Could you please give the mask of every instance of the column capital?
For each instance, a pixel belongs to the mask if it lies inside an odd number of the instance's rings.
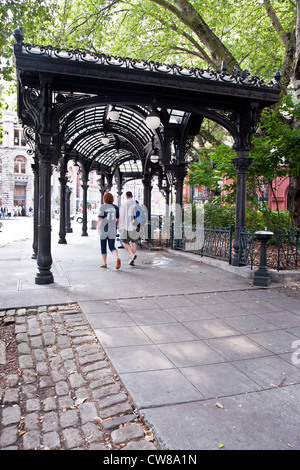
[[[39,162],[43,162],[52,164],[57,165],[59,158],[59,154],[57,151],[56,146],[55,146],[50,142],[52,141],[47,141],[47,139],[43,139],[41,142],[37,143],[36,148],[36,155],[39,161]]]
[[[253,161],[253,159],[246,156],[240,156],[240,157],[233,159],[232,160],[233,165],[235,166],[238,171],[246,173],[251,165]]]
[[[249,151],[252,146],[252,138],[256,131],[259,124],[260,114],[261,116],[261,111],[259,108],[259,102],[253,101],[248,104],[245,108],[243,107],[236,111],[231,114],[230,119],[236,130],[235,142],[234,147],[237,151]]]

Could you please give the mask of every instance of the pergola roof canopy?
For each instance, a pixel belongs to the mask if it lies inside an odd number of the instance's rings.
[[[24,123],[41,132],[41,116],[32,110],[33,101],[28,90],[35,90],[39,100],[39,110],[50,108],[51,118],[47,124],[47,130],[62,152],[80,154],[91,165],[99,164],[113,171],[117,168],[131,168],[130,162],[141,161],[141,167],[145,169],[145,160],[156,147],[165,165],[171,163],[170,143],[176,141],[178,162],[184,162],[187,148],[187,141],[198,134],[203,118],[213,119],[228,130],[234,138],[236,147],[247,146],[260,110],[277,102],[279,98],[280,88],[278,73],[274,83],[266,84],[256,76],[251,77],[248,71],[227,73],[225,62],[219,72],[194,68],[188,69],[175,65],[169,65],[93,53],[81,50],[66,50],[52,47],[24,44],[22,30],[15,31],[15,57],[19,87],[18,109]],[[154,130],[148,128],[145,119],[153,109],[160,116],[161,126]],[[108,116],[113,105],[119,113],[118,120],[113,121]],[[109,137],[109,144],[104,144],[102,138]],[[50,89],[52,97],[45,95]],[[46,106],[40,102],[47,99]]]
[[[145,118],[150,114],[147,108],[139,106],[115,106],[114,108],[118,113],[118,120],[111,120],[109,117],[109,111],[112,105],[100,105],[69,113],[60,122],[63,139],[61,143],[67,149],[69,153],[73,151],[91,161],[99,163],[104,166],[112,168],[113,172],[118,166],[123,171],[127,172],[134,171],[142,171],[143,164],[136,165],[136,162],[143,160],[148,153],[157,149],[160,145],[160,137],[157,135],[163,133],[163,123],[155,133],[146,124]],[[180,125],[186,113],[182,111],[174,110],[168,110],[169,123]],[[108,139],[107,144],[104,138]]]

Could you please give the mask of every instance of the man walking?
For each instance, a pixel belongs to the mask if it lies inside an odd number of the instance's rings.
[[[120,225],[123,231],[122,234],[122,242],[126,250],[129,255],[129,265],[133,266],[134,262],[137,257],[136,252],[136,243],[139,237],[139,232],[137,232],[135,224],[136,214],[136,203],[131,192],[127,190],[126,195],[127,201],[121,206],[120,215]]]

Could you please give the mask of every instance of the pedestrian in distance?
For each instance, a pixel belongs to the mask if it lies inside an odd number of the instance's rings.
[[[103,195],[103,203],[100,207],[98,216],[98,220],[97,229],[100,236],[100,242],[103,264],[99,267],[103,268],[107,268],[107,244],[112,254],[116,257],[116,269],[120,269],[121,265],[121,261],[117,250],[115,246],[115,241],[117,232],[117,228],[119,223],[119,209],[117,205],[113,204],[114,198],[111,193],[108,192]]]

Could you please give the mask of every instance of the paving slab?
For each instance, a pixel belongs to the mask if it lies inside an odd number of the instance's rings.
[[[146,409],[145,416],[149,423],[155,426],[158,433],[162,438],[164,447],[170,449],[192,450],[196,449],[209,450],[217,450],[221,448],[229,450],[283,450],[300,449],[299,421],[300,417],[299,409],[300,385],[291,386],[260,392],[242,394],[234,396],[195,402]]]
[[[215,364],[206,364],[201,366],[187,367],[180,370],[185,376],[201,393],[204,397],[208,399],[225,396],[230,396],[252,392],[260,390],[261,387],[247,375],[230,363],[219,363]]]

